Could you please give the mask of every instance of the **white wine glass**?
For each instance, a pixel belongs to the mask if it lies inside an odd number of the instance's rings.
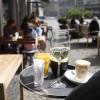
[[[58,64],[57,75],[59,78],[60,74],[60,65],[62,61],[68,57],[68,55],[70,48],[70,36],[68,30],[55,29],[54,31],[53,29],[53,33],[54,33],[51,41],[50,52],[50,53],[56,60]]]

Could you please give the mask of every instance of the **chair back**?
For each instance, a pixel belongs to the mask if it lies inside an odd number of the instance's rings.
[[[35,39],[23,38],[22,39],[18,39],[18,42],[22,44],[35,44]]]
[[[86,25],[80,25],[80,32],[83,37],[86,36],[84,37],[88,36],[89,32],[88,31],[88,26]]]

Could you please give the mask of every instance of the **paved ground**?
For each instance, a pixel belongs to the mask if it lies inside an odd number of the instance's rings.
[[[79,59],[83,59],[87,60],[91,62],[91,67],[98,68],[100,68],[100,56],[97,56],[97,48],[96,46],[92,46],[91,41],[90,39],[90,42],[87,48],[86,47],[86,41],[85,39],[81,39],[78,41],[77,39],[73,39],[72,41],[71,39],[71,49],[69,55],[69,64],[70,64],[74,65],[76,60]],[[7,90],[8,94],[8,98],[9,96],[8,100],[19,100],[19,84],[18,77],[19,77],[17,73],[16,75],[11,82]],[[27,91],[29,90],[24,89],[24,97],[25,99],[23,100],[56,100],[54,97],[54,99],[50,99],[50,98],[48,99],[44,97],[37,95],[34,93]],[[62,100],[60,99],[56,99],[58,100]],[[53,24],[53,21],[52,22]]]

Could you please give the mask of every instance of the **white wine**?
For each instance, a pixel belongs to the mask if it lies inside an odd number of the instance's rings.
[[[59,61],[64,59],[67,58],[69,50],[70,50],[69,47],[53,47],[55,48],[51,48],[51,50],[50,50],[52,55]]]
[[[52,47],[50,51],[52,55],[53,56],[58,60],[60,60],[61,56],[60,52],[61,52],[59,48],[58,47],[54,47],[53,49]]]
[[[67,58],[68,54],[70,49],[67,47],[63,48],[63,49],[61,53],[61,58],[62,60],[66,58]]]

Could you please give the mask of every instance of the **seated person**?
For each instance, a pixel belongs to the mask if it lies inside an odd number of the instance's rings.
[[[40,26],[42,30],[42,36],[43,34],[46,38],[47,36],[47,23],[43,21],[40,21]]]
[[[10,19],[12,20],[8,20],[7,23],[4,27],[4,37],[11,37],[15,35],[15,34],[13,33],[18,32],[18,28],[14,20]]]
[[[39,22],[35,22],[35,29],[37,33],[38,36],[42,36],[42,32],[43,32],[40,26],[40,22],[38,21]]]
[[[44,34],[43,35],[43,30],[42,30],[40,22],[38,21],[39,22],[35,22],[35,29],[37,33],[37,36],[39,47],[40,50],[45,50],[46,44],[46,38]]]
[[[44,50],[45,48],[45,46],[46,42],[45,44],[46,39],[44,35],[43,36],[43,31],[41,27],[40,28],[41,25],[39,19],[38,20],[34,20],[30,18],[31,19],[29,19],[31,24],[33,24],[33,30],[36,35],[35,38],[38,44],[38,49],[40,50]]]
[[[22,24],[21,25],[21,29],[23,34],[23,38],[28,39],[35,39],[35,44],[26,44],[24,45],[24,49],[29,50],[33,50],[31,49],[37,48],[38,43],[37,40],[37,33],[34,28],[36,26],[30,22],[28,18],[29,17],[25,17],[23,20]]]
[[[38,42],[37,37],[37,33],[34,28],[34,25],[32,23],[28,23],[27,33],[24,33],[24,38],[31,39],[35,39],[35,43],[31,44],[24,44],[24,49],[27,50],[31,50],[35,49],[33,50],[37,49]]]
[[[77,20],[74,18],[72,18],[70,22],[70,28],[75,28],[76,30],[79,26],[79,24],[78,20]]]
[[[97,36],[99,32],[99,27],[100,29],[98,19],[97,17],[94,17],[90,23],[89,25],[88,32],[89,30],[89,35],[92,36]],[[92,43],[95,43],[96,45],[97,41],[97,37],[93,37],[92,39]]]
[[[89,24],[89,29],[88,27],[89,33],[90,35],[95,36],[93,35],[98,35],[99,28],[99,24],[97,18],[98,17],[94,17],[90,23]]]
[[[72,18],[70,22],[69,26],[71,30],[69,31],[69,35],[70,34],[72,38],[77,38],[79,34],[79,24],[78,20],[77,20],[74,18]]]
[[[38,42],[37,37],[37,33],[34,28],[35,25],[30,22],[27,18],[25,18],[23,24],[22,23],[21,28],[23,32],[23,38],[28,39],[32,40],[30,39],[35,40],[35,43],[25,43],[23,46],[24,51],[23,51],[26,55],[25,54],[25,58],[26,60],[29,56],[30,58],[30,64],[33,64],[33,59],[34,51],[35,53],[38,49],[37,48]]]
[[[16,24],[14,20],[13,19],[9,19],[4,27],[3,31],[4,33],[4,38],[13,38],[16,34],[15,33],[19,32],[19,29]],[[4,44],[4,50],[7,49],[12,50],[16,52],[17,51],[18,45],[14,44]]]
[[[82,84],[78,86],[72,91],[68,97],[67,96],[65,100],[99,100],[100,98],[100,71],[99,71],[97,72],[89,79],[87,83],[83,84]]]

